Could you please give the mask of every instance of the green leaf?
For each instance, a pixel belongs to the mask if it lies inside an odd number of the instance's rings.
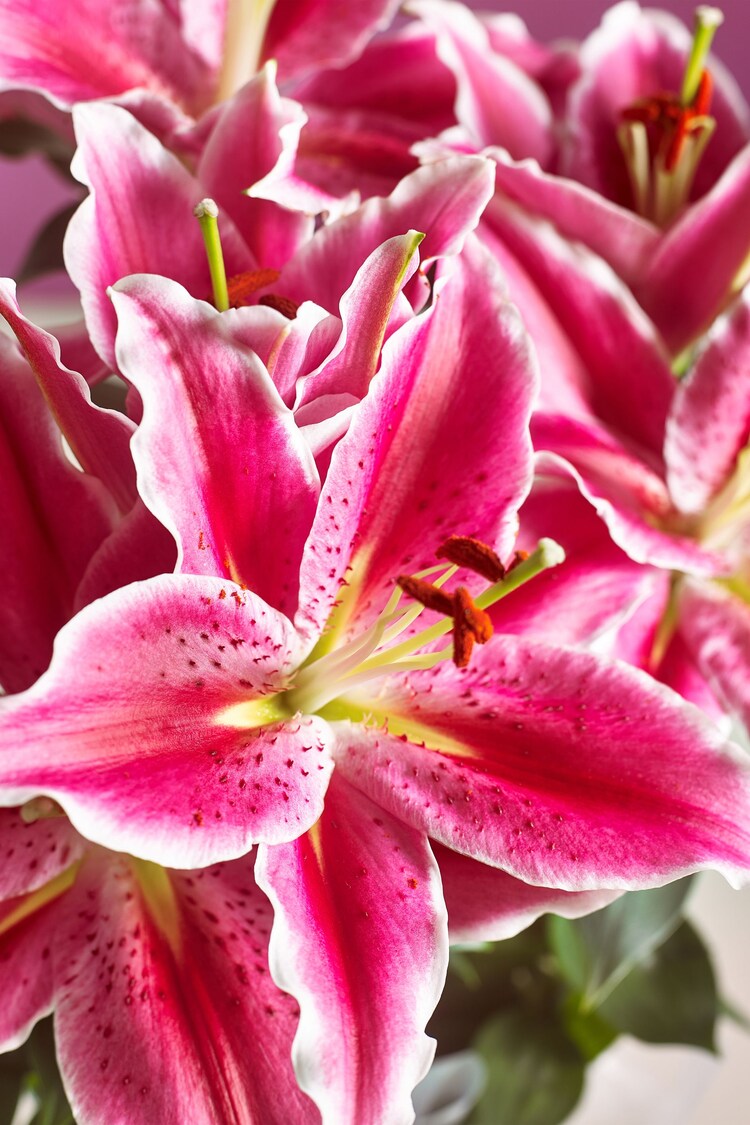
[[[724,997],[719,997],[718,1006],[718,1014],[726,1017],[731,1020],[745,1031],[750,1031],[750,1017],[738,1007]]]
[[[473,1044],[484,1058],[488,1068],[488,1085],[471,1119],[473,1125],[557,1125],[565,1119],[578,1101],[583,1085],[585,1064],[577,1051],[554,1020],[545,1016],[539,1017],[520,1011],[510,1011],[494,1017],[484,1025]]]
[[[584,1059],[589,1063],[617,1038],[619,1031],[603,1018],[600,1011],[587,1009],[582,1005],[580,995],[571,992],[562,1006],[562,1016],[565,1028],[570,1039],[575,1043]]]
[[[604,909],[581,919],[571,921],[554,916],[548,921],[548,937],[563,974],[572,988],[582,996],[582,1008],[595,1009],[638,963],[650,955],[679,925],[681,911],[690,887],[690,879],[686,878],[659,889],[627,893]]]
[[[699,936],[689,923],[685,922],[646,960],[635,966],[623,981],[611,992],[598,1009],[598,1015],[619,1030],[651,1043],[683,1043],[715,1051],[714,1033],[719,1004],[714,973],[707,951]]]

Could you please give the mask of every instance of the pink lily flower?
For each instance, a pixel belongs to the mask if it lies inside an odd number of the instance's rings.
[[[730,872],[743,868],[744,774],[731,758],[718,753],[717,736],[645,679],[584,654],[496,635],[462,672],[436,644],[456,621],[456,603],[424,634],[395,612],[393,580],[428,568],[446,535],[472,533],[507,558],[515,536],[517,508],[530,483],[527,420],[534,388],[533,365],[515,314],[498,298],[493,263],[471,242],[431,309],[409,321],[385,343],[380,370],[333,451],[322,491],[309,449],[259,361],[250,351],[223,347],[221,367],[214,361],[219,340],[207,326],[163,312],[142,279],[121,283],[114,297],[121,323],[120,362],[144,400],[144,419],[133,442],[143,495],[179,540],[183,572],[128,586],[84,609],[59,636],[51,670],[27,693],[2,702],[5,743],[0,769],[4,801],[19,805],[41,792],[55,797],[87,838],[168,865],[195,866],[240,856],[255,842],[290,845],[319,820],[333,763],[371,799],[437,841],[534,884],[571,890],[651,884],[708,861]],[[551,739],[555,746],[556,784],[533,763]],[[507,587],[502,583],[482,598],[490,605]],[[467,575],[467,597],[483,585]],[[448,340],[464,341],[457,359]],[[588,783],[580,784],[585,752]]]
[[[643,10],[632,0],[617,4],[579,50],[580,74],[566,87],[565,108],[555,115],[539,101],[537,130],[520,127],[529,114],[530,99],[518,98],[520,145],[507,136],[506,114],[498,115],[505,87],[500,75],[507,66],[503,44],[498,52],[486,27],[467,9],[437,0],[424,0],[413,9],[437,32],[439,53],[457,78],[456,125],[437,141],[426,141],[417,149],[427,159],[451,146],[492,156],[497,164],[497,195],[523,208],[529,215],[551,221],[564,236],[584,243],[611,264],[655,322],[673,354],[680,352],[711,323],[745,281],[744,268],[750,247],[748,188],[750,173],[750,111],[730,75],[712,58],[705,69],[706,43],[700,49],[696,72],[708,75],[698,92],[684,92],[685,106],[679,104],[691,50],[691,37],[682,24],[666,13]],[[563,138],[559,159],[553,159],[554,142],[542,138],[558,134]],[[539,137],[538,152],[523,148],[526,137]]]
[[[253,856],[195,871],[176,871],[90,846],[44,797],[24,808],[0,810],[0,843],[8,857],[0,886],[0,959],[5,967],[5,1000],[0,1021],[0,1049],[19,1046],[35,1021],[52,1009],[62,1078],[77,1121],[157,1125],[189,1114],[203,1121],[254,1120],[309,1125],[320,1120],[369,1123],[414,1119],[409,1096],[431,1061],[435,1045],[423,1032],[442,987],[447,961],[448,932],[439,869],[459,934],[486,933],[488,912],[466,895],[475,865],[435,845],[435,859],[418,834],[377,808],[339,778],[333,783],[319,831],[336,839],[336,853],[326,856],[326,883],[315,877],[315,866],[285,866],[287,855],[270,848],[266,867],[289,880],[285,914],[303,906],[308,916],[304,939],[305,1015],[277,982],[299,973],[301,935],[292,923],[289,944],[272,925],[271,905],[256,883]],[[607,892],[567,893],[526,886],[497,870],[485,869],[485,902],[492,893],[495,932],[510,936],[551,906],[572,917],[612,898]],[[360,820],[374,813],[377,822],[363,835]],[[316,1009],[325,1004],[322,1022],[314,1023]],[[319,1111],[303,1090],[317,1094]]]
[[[750,298],[744,291],[713,327],[688,374],[678,381],[661,419],[662,448],[647,449],[634,433],[626,412],[620,412],[616,429],[612,409],[597,420],[541,412],[531,426],[537,448],[547,451],[542,462],[552,474],[571,474],[606,524],[614,541],[649,573],[654,587],[634,626],[616,641],[614,651],[653,672],[715,716],[729,713],[747,730],[750,722],[750,703],[744,686],[750,646],[750,612],[748,608],[748,516],[747,443],[749,434]]]

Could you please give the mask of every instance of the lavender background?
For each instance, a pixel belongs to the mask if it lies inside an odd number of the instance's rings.
[[[0,242],[0,276],[12,276],[17,272],[32,234],[50,217],[75,197],[73,191],[40,158],[32,157],[17,161],[0,160],[0,181],[5,215]],[[517,12],[524,19],[533,35],[544,41],[560,38],[582,38],[598,24],[602,14],[611,4],[604,0],[519,0],[515,3],[501,0],[475,0],[470,5],[477,9]],[[726,19],[716,38],[716,53],[734,74],[746,93],[750,98],[750,72],[748,68],[748,43],[750,39],[750,0],[725,0],[721,3]],[[663,0],[658,6],[674,13],[690,24],[696,4],[692,0]],[[34,285],[35,295],[40,297],[60,291],[60,280],[50,285],[49,281]]]

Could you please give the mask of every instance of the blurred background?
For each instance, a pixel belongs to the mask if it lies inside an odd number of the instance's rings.
[[[625,1039],[594,1064],[585,1099],[569,1125],[747,1125],[750,1120],[750,1035],[728,1020],[723,1020],[719,1030],[720,1063],[698,1050],[677,1047],[651,1048]],[[720,877],[711,875],[702,878],[689,910],[713,952],[722,993],[740,1010],[750,1014],[750,970],[747,963],[750,946],[750,889],[735,893]],[[74,190],[38,156],[15,160],[0,159],[4,211],[0,244],[0,276],[15,275],[34,232],[49,218],[75,198]],[[479,10],[514,11],[524,19],[533,35],[543,41],[559,38],[581,38],[592,31],[609,5],[601,0],[522,0],[514,5],[488,1],[471,5]],[[725,23],[716,36],[715,51],[750,98],[750,0],[724,0]],[[33,283],[34,304],[63,295],[59,279]],[[665,0],[659,5],[691,23],[695,5],[687,0]]]

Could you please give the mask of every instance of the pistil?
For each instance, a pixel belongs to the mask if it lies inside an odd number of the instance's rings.
[[[680,94],[660,93],[640,100],[623,110],[617,134],[627,165],[636,211],[664,227],[673,220],[688,200],[697,168],[715,127],[715,120],[709,114],[713,82],[705,64],[713,37],[724,18],[719,9],[702,6],[696,9],[694,38],[686,65]]]
[[[194,210],[194,214],[200,225],[207,256],[215,306],[220,313],[229,309],[229,296],[221,240],[218,225],[218,207],[214,200],[206,198],[198,203]]]

